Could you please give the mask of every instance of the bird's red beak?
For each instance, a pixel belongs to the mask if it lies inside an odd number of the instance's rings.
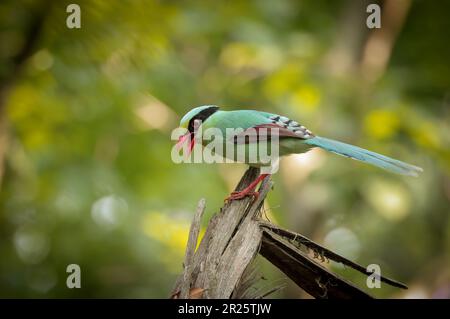
[[[187,155],[188,157],[191,153],[195,144],[195,141],[194,134],[190,132],[189,132],[184,135],[180,137],[176,145],[178,151],[183,147],[185,143],[189,143],[189,147],[187,150]]]

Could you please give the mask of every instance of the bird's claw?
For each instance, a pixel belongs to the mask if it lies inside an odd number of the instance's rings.
[[[242,199],[246,197],[254,197],[254,201],[255,199],[256,201],[259,196],[259,192],[255,191],[251,192],[244,192],[234,191],[223,201],[226,203],[233,200],[237,200]]]

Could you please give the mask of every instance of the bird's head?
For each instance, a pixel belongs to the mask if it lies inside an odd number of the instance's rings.
[[[187,113],[183,116],[180,122],[180,127],[188,130],[188,132],[184,135],[179,138],[177,145],[180,149],[184,143],[190,140],[190,145],[189,152],[193,150],[195,138],[194,137],[195,129],[199,126],[195,124],[200,123],[205,121],[213,114],[218,111],[219,107],[214,105],[205,105],[194,108]]]

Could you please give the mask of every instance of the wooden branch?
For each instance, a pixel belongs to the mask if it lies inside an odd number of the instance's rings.
[[[259,210],[272,184],[267,177],[262,183],[259,189],[260,195],[256,201],[249,197],[241,200],[230,201],[216,214],[210,220],[204,236],[195,254],[191,265],[192,271],[188,277],[180,276],[175,285],[172,296],[181,297],[181,287],[189,287],[190,290],[199,289],[203,291],[202,298],[230,298],[237,284],[248,266],[258,253],[262,235],[258,220]],[[249,168],[244,175],[236,189],[241,191],[259,176],[259,169]]]
[[[275,233],[264,231],[260,254],[280,269],[299,286],[315,298],[354,299],[368,299],[372,297],[349,282],[328,271],[325,267],[314,261],[299,249]]]
[[[197,246],[198,238],[201,226],[201,219],[204,213],[206,205],[205,199],[201,199],[198,204],[197,210],[190,228],[189,236],[185,256],[184,268],[183,281],[180,290],[180,298],[185,299],[190,296],[190,290],[189,279],[192,273],[192,268],[194,257],[195,251]]]
[[[282,228],[273,224],[261,220],[260,224],[262,228],[267,230],[266,233],[271,232],[277,234],[295,244],[299,248],[303,246],[314,251],[314,255],[324,261],[326,257],[326,259],[335,261],[356,270],[361,273],[368,276],[373,274],[371,272],[367,271],[367,267],[364,267],[339,255],[320,245],[314,242],[308,238],[302,235]],[[394,287],[405,289],[407,289],[406,285],[393,279],[386,277],[380,275],[380,281],[384,282]]]
[[[200,200],[191,228],[185,258],[183,274],[179,276],[172,293],[172,298],[228,298],[245,296],[254,275],[254,271],[249,267],[256,256],[259,253],[277,267],[303,289],[316,298],[337,298],[341,299],[358,298],[373,298],[348,281],[338,276],[324,267],[323,263],[327,258],[343,264],[359,271],[366,275],[370,275],[364,267],[337,254],[301,235],[272,224],[261,219],[260,210],[272,184],[268,176],[263,181],[259,190],[260,196],[255,200],[251,198],[246,198],[229,202],[216,214],[210,220],[204,236],[197,250],[195,250],[199,232],[201,219],[205,206],[204,200]],[[249,168],[235,190],[241,190],[247,186],[259,176],[259,169]],[[406,286],[389,278],[380,277],[380,280],[397,287],[406,288]],[[307,254],[310,249],[314,252],[313,258]],[[255,297],[267,295],[258,292]]]

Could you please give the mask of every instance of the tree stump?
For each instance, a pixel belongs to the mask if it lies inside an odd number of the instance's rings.
[[[200,200],[198,207],[191,226],[185,257],[183,274],[179,276],[172,293],[172,298],[218,298],[225,299],[242,297],[241,285],[246,270],[259,253],[277,267],[304,290],[316,298],[337,298],[341,299],[358,298],[372,298],[371,296],[344,279],[331,272],[322,264],[326,261],[331,260],[345,265],[367,275],[372,275],[365,268],[319,245],[304,236],[272,224],[261,219],[261,207],[272,185],[269,177],[265,177],[259,189],[259,197],[255,199],[249,197],[228,202],[210,220],[205,233],[197,249],[198,236],[200,229],[201,220],[205,207],[205,199]],[[249,168],[245,173],[235,190],[242,190],[259,176],[259,168]],[[391,279],[380,276],[381,281],[400,288],[407,288],[404,284],[395,281]]]

